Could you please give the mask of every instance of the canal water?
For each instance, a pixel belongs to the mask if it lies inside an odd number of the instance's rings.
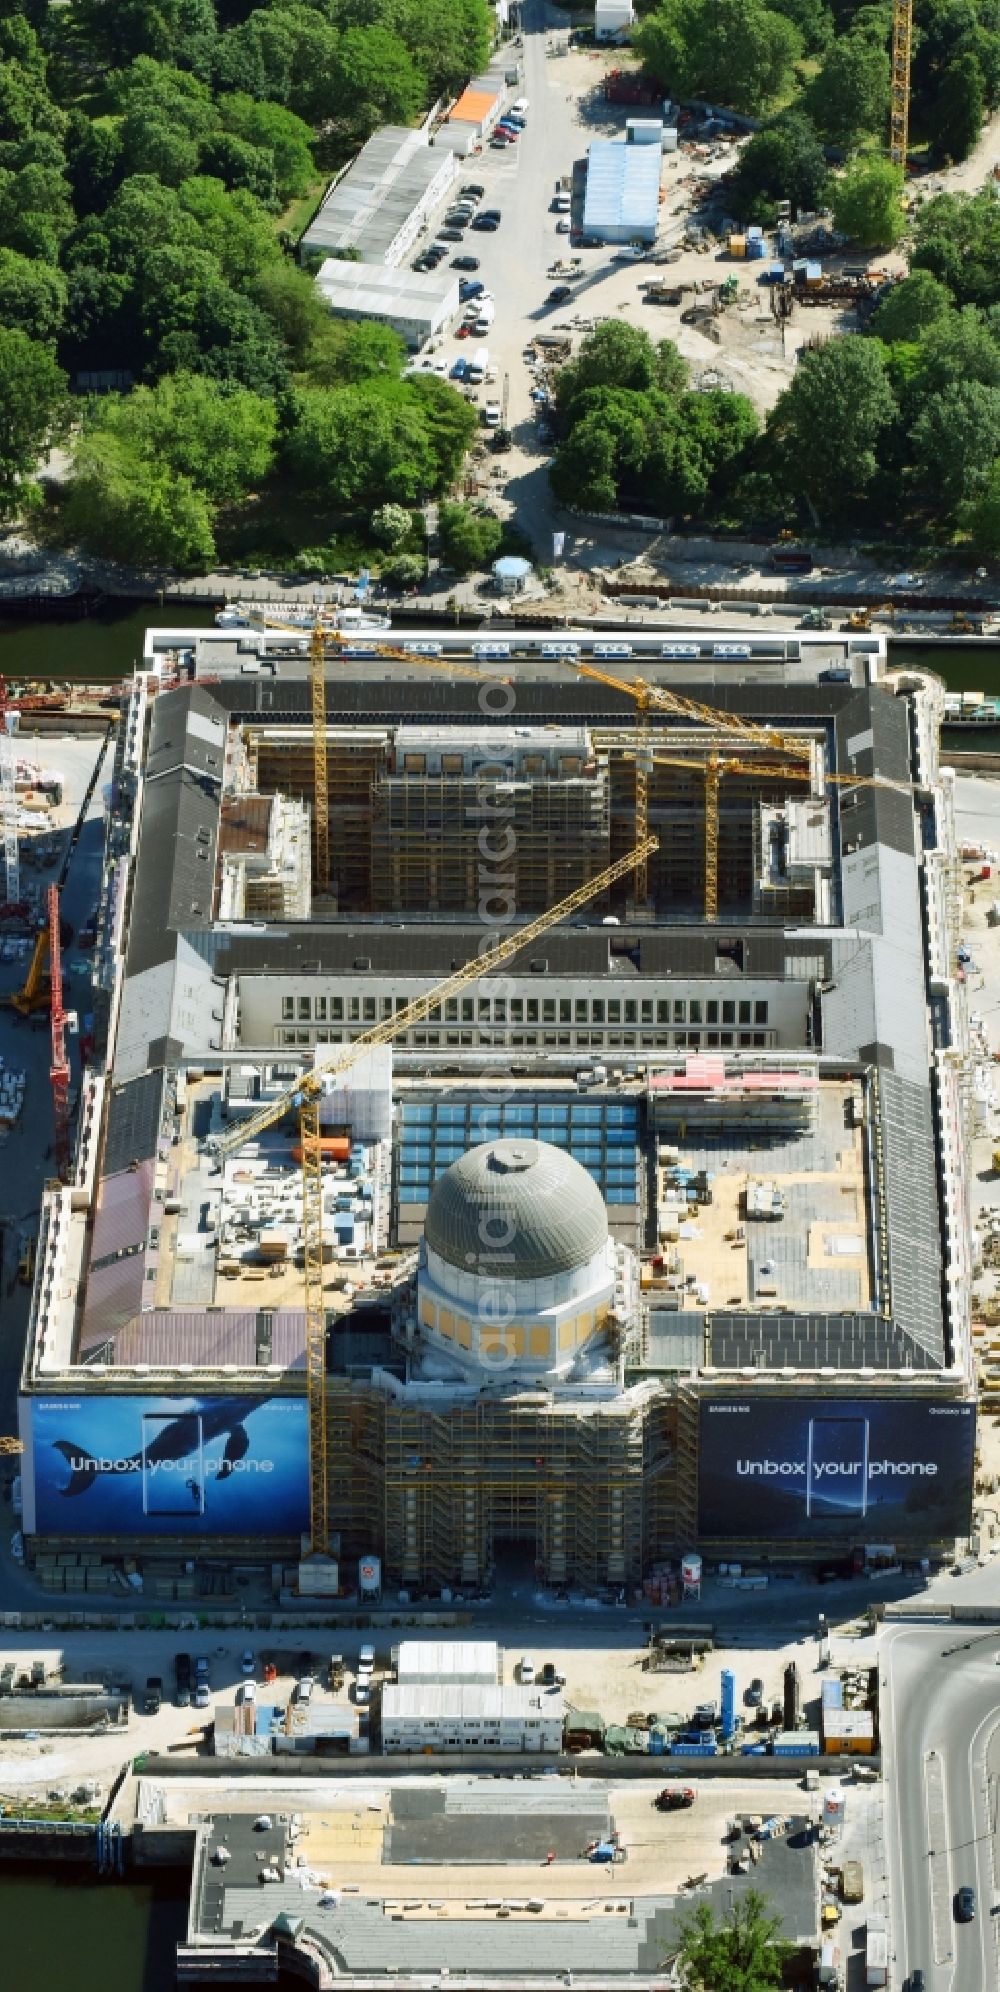
[[[124,677],[141,659],[146,627],[208,627],[214,623],[215,611],[210,607],[173,603],[163,606],[156,602],[125,600],[103,604],[93,615],[75,620],[0,618],[0,674],[7,679],[65,679],[89,684]]]
[[[151,1882],[98,1881],[89,1871],[50,1866],[31,1868],[0,1868],[0,1926],[4,1932],[0,1954],[0,1980],[5,1992],[53,1992],[66,1987],[68,1992],[175,1992],[174,1948],[185,1934],[189,1878],[186,1872],[160,1874]],[[301,1992],[301,1981],[281,1979],[278,1992]]]
[[[216,613],[208,606],[127,601],[104,603],[93,615],[77,620],[0,618],[0,674],[8,679],[64,678],[87,684],[128,675],[141,656],[146,627],[211,627]],[[952,690],[980,689],[988,695],[1000,694],[1000,643],[967,648],[955,642],[915,647],[902,640],[889,642],[890,663],[895,666],[922,666],[938,673]]]

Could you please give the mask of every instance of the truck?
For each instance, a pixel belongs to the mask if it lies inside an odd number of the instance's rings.
[[[865,1966],[865,1983],[868,1988],[879,1988],[888,1986],[888,1940],[886,1928],[880,1924],[869,1921],[866,1927]]]
[[[474,350],[468,364],[466,377],[470,385],[480,385],[484,382],[489,363],[489,354],[487,346],[481,346]]]

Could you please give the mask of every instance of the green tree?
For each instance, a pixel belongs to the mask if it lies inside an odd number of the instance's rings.
[[[934,133],[937,147],[945,155],[956,161],[964,160],[973,149],[981,133],[985,111],[985,96],[982,70],[975,54],[971,49],[965,49],[945,70],[940,82],[935,102]]]
[[[294,263],[283,259],[264,268],[257,278],[254,289],[255,300],[268,316],[283,340],[292,366],[296,370],[308,367],[311,377],[316,378],[310,363],[312,355],[323,348],[331,322],[329,311],[319,295],[311,278]]]
[[[44,341],[55,339],[65,316],[67,297],[67,281],[62,272],[46,263],[33,260],[9,249],[0,249],[0,325],[19,328],[33,339]]]
[[[220,98],[217,107],[226,129],[255,147],[269,152],[272,157],[276,186],[283,199],[290,200],[304,193],[314,171],[309,126],[282,105],[269,102],[257,102],[245,95],[233,94]]]
[[[970,536],[974,551],[986,559],[1000,554],[1000,458],[993,464],[982,488],[974,499],[960,506],[958,513],[958,523]]]
[[[965,306],[959,311],[935,319],[926,329],[920,342],[918,384],[921,395],[931,394],[960,381],[975,381],[990,387],[1000,386],[1000,327],[992,323],[995,311],[985,315],[972,306]]]
[[[409,510],[397,504],[385,503],[374,510],[369,521],[372,538],[391,551],[399,547],[410,533],[412,521]]]
[[[199,174],[219,179],[228,191],[239,190],[247,192],[268,209],[276,212],[282,204],[279,198],[272,154],[229,132],[215,132],[201,142],[197,162]]]
[[[642,391],[660,385],[669,391],[679,391],[687,380],[687,367],[674,346],[665,340],[658,348],[645,331],[622,320],[606,320],[584,337],[574,360],[560,370],[556,381],[557,399],[561,411],[568,411],[581,395],[593,388],[607,387]]]
[[[448,489],[457,478],[464,458],[477,432],[478,423],[475,409],[445,381],[432,375],[422,375],[413,379],[408,388],[409,397],[420,413],[436,467],[435,490],[439,492]]]
[[[725,1917],[719,1920],[710,1904],[700,1904],[693,1914],[680,1922],[680,1955],[686,1983],[693,1992],[777,1992],[783,1982],[783,1967],[792,1955],[792,1946],[781,1939],[781,1919],[770,1912],[765,1897],[752,1888],[735,1901]]]
[[[742,150],[731,184],[731,201],[734,213],[740,217],[766,219],[772,203],[787,198],[795,209],[813,211],[822,204],[829,175],[823,148],[810,120],[798,111],[786,113],[756,133]]]
[[[614,441],[598,414],[575,423],[565,438],[559,444],[550,467],[550,483],[556,499],[585,511],[598,512],[614,510],[618,500],[618,476]]]
[[[858,160],[830,185],[836,227],[864,248],[890,248],[899,240],[904,231],[905,219],[902,207],[902,171],[880,157]]]
[[[796,27],[783,14],[769,10],[758,0],[663,0],[658,10],[644,18],[632,36],[647,71],[679,98],[702,95],[742,111],[758,111],[788,87],[794,64],[802,53],[802,39]]]
[[[897,405],[888,379],[884,349],[878,341],[850,334],[803,354],[792,382],[779,399],[767,422],[776,463],[776,473],[794,493],[804,494],[821,518],[836,521],[850,516],[871,485],[878,469],[878,447],[896,419]]]
[[[83,434],[76,449],[74,474],[64,509],[64,525],[69,536],[96,554],[138,566],[166,566],[189,571],[203,571],[214,564],[216,556],[210,500],[192,482],[162,462],[145,460],[122,439],[105,429]]]
[[[415,64],[403,41],[380,26],[349,29],[340,39],[333,62],[333,115],[358,134],[367,135],[384,123],[410,123],[416,116],[427,94],[427,80]]]
[[[957,302],[987,305],[1000,301],[1000,205],[989,188],[976,195],[943,194],[928,202],[918,214],[915,227],[916,243],[911,266],[929,270],[947,286]]]
[[[987,487],[993,466],[1000,453],[1000,388],[981,385],[978,381],[958,381],[925,399],[910,433],[913,471],[921,500],[949,511],[977,497]]]
[[[882,300],[871,321],[871,331],[886,344],[918,340],[928,327],[949,316],[953,308],[949,291],[927,270],[915,270],[912,274],[894,286]]]
[[[304,388],[296,397],[293,423],[286,447],[287,462],[307,493],[342,509],[370,513],[374,506],[387,500],[410,506],[422,500],[436,488],[437,466],[427,427],[414,398],[402,383],[388,390],[381,385],[367,383],[335,390]]]
[[[849,147],[868,134],[882,131],[888,120],[890,67],[887,49],[861,32],[844,34],[833,42],[806,96],[806,108],[820,132],[834,145]]]
[[[107,66],[144,55],[160,60],[195,63],[206,55],[216,39],[216,22],[211,0],[73,0],[73,26],[82,44]]]
[[[483,568],[498,555],[502,539],[502,526],[498,520],[467,505],[445,503],[439,508],[438,537],[441,560],[461,574]]]
[[[109,434],[139,461],[164,463],[207,496],[213,504],[232,503],[257,487],[267,476],[274,459],[278,420],[275,403],[241,388],[224,389],[200,376],[173,374],[151,387],[138,387],[127,398],[109,397],[98,404],[88,426],[90,434]]]
[[[67,381],[49,346],[33,339],[19,328],[0,328],[0,512],[7,514],[16,506],[19,485],[32,474],[38,459],[56,437],[65,414]]]

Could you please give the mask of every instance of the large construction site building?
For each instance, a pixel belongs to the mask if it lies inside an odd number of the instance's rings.
[[[967,1027],[960,976],[951,778],[937,760],[942,691],[934,678],[891,675],[877,641],[749,639],[723,646],[626,631],[561,645],[505,627],[501,676],[484,687],[449,673],[449,647],[474,658],[468,636],[413,643],[412,667],[363,644],[328,668],[329,875],[317,878],[310,835],[315,799],[306,638],[233,630],[153,632],[123,710],[111,800],[93,1002],[101,1056],[83,1080],[73,1180],[45,1193],[21,1408],[25,1539],[49,1568],[65,1550],[291,1560],[308,1526],[302,1187],[292,1118],[220,1165],[215,1141],[308,1068],[475,959],[483,944],[591,881],[635,845],[640,757],[657,848],[643,885],[633,874],[343,1074],[323,1102],[329,1517],[346,1585],[367,1554],[401,1587],[480,1586],[512,1556],[552,1585],[634,1585],[693,1549],[781,1557],[940,1552],[968,1529],[973,1463],[965,1131]],[[720,715],[713,726],[654,703],[642,723],[629,687],[576,676],[572,661],[610,654],[616,673],[704,701]],[[717,916],[706,917],[710,750],[718,759]]]

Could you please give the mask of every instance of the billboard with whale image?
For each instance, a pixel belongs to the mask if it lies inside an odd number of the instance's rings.
[[[967,1534],[970,1525],[975,1439],[975,1406],[953,1400],[910,1397],[899,1391],[878,1397],[791,1396],[779,1393],[742,1397],[734,1393],[703,1398],[700,1413],[699,1534],[703,1538],[848,1539],[852,1542],[927,1543]]]
[[[303,1398],[230,1396],[67,1396],[21,1399],[25,1532],[56,1535],[294,1536],[309,1528],[308,1406]]]

